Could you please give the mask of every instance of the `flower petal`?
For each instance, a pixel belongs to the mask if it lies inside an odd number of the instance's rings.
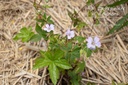
[[[66,32],[67,37],[70,33],[70,29],[69,28]]]
[[[46,31],[49,29],[45,28],[43,29]]]
[[[85,40],[89,43],[92,43],[93,42],[93,38],[91,37],[87,37],[89,38]]]
[[[96,48],[96,46],[91,43],[87,43],[87,48],[92,49],[90,50],[95,50]]]
[[[99,41],[100,39],[96,36],[94,38],[94,43],[100,42]]]
[[[74,31],[69,32],[72,34],[70,36],[73,38],[75,36]]]
[[[44,28],[45,31],[50,32],[51,30],[47,28]]]
[[[87,43],[87,48],[90,48],[92,46],[91,43]]]
[[[101,47],[101,44],[102,43],[98,42],[94,44],[99,48]]]
[[[47,32],[48,32],[52,31],[48,29]]]
[[[46,24],[46,28],[49,28],[50,27],[49,24]]]
[[[93,44],[90,48],[91,50],[95,50],[96,48],[95,44],[94,46]]]
[[[50,24],[50,29],[53,30],[54,30],[54,25],[52,24]]]
[[[71,36],[67,36],[68,39],[71,39]]]

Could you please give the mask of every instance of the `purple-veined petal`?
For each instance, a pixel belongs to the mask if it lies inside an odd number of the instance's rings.
[[[87,43],[87,48],[90,48],[91,47],[91,43]]]
[[[97,46],[99,49],[101,46],[100,40],[96,35],[94,38],[90,37],[88,37],[87,41],[86,39],[87,43],[87,47],[92,50],[95,50]]]
[[[66,32],[67,38],[70,39],[74,37],[75,36],[74,31],[70,31],[70,30],[69,28]]]
[[[70,34],[71,37],[73,38],[75,36],[74,31],[71,31]]]
[[[49,24],[46,24],[46,28],[49,28],[50,27]]]
[[[52,24],[48,25],[50,24],[46,24],[46,28],[43,29],[48,32],[49,32],[53,30],[54,30],[54,25]]]
[[[99,48],[101,47],[101,44],[102,43],[98,42],[94,44]]]
[[[96,36],[94,38],[94,43],[100,42],[99,41],[100,39]]]
[[[91,45],[90,49],[93,50],[97,49],[96,48],[96,46],[95,45]]]
[[[90,50],[94,50],[96,47],[96,46],[89,43],[87,43],[87,48],[92,49]]]
[[[66,32],[67,37],[70,33],[70,29],[69,28]]]
[[[89,43],[92,43],[93,42],[93,38],[91,37],[87,37],[89,38],[85,40]]]
[[[52,24],[50,24],[50,29],[53,30],[54,30],[54,25]]]

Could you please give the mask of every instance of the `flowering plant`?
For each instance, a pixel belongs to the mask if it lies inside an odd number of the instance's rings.
[[[60,76],[60,72],[63,72],[63,75],[68,74],[68,75],[70,78],[70,82],[74,85],[79,85],[81,77],[79,74],[83,72],[85,67],[85,63],[84,60],[81,60],[80,57],[83,53],[87,53],[86,54],[85,56],[89,57],[94,50],[95,50],[97,46],[98,48],[101,47],[101,44],[98,37],[94,37],[94,39],[91,37],[90,36],[87,40],[85,37],[79,36],[75,36],[75,33],[76,31],[69,29],[65,32],[66,36],[64,37],[58,34],[54,34],[54,29],[56,29],[54,25],[54,23],[51,18],[51,16],[47,16],[45,12],[41,17],[36,19],[37,22],[35,27],[36,33],[32,32],[32,28],[30,27],[24,27],[20,30],[19,34],[18,32],[14,38],[14,40],[18,40],[20,39],[24,42],[37,42],[41,40],[43,38],[47,43],[48,49],[45,51],[40,50],[40,57],[37,57],[36,61],[35,59],[34,69],[40,69],[38,68],[48,67],[49,75],[50,73],[50,78],[54,85],[56,85],[58,80]],[[74,26],[79,28],[80,29],[85,26],[85,23],[74,17],[71,17],[77,19],[78,21],[79,22],[75,21]]]

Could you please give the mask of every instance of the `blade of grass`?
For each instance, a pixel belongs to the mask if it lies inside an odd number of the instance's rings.
[[[128,0],[121,0],[117,1],[112,4],[107,5],[107,7],[115,7],[119,5],[124,4],[128,2]]]
[[[128,12],[127,14],[123,16],[124,17],[117,21],[117,22],[114,26],[108,33],[109,34],[111,34],[115,32],[116,31],[118,31],[122,29],[126,26],[128,25],[128,20],[127,22],[128,16]]]

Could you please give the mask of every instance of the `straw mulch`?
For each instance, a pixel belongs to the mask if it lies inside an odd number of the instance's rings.
[[[120,83],[118,82],[128,83],[128,27],[126,27],[122,30],[112,35],[107,36],[105,35],[108,31],[111,27],[112,28],[116,21],[118,21],[124,14],[128,13],[128,4],[122,5],[121,5],[119,9],[114,10],[114,9],[109,10],[107,9],[103,15],[100,15],[100,24],[98,25],[94,24],[95,20],[91,17],[87,17],[87,11],[90,9],[86,6],[84,6],[86,0],[50,0],[48,4],[52,6],[52,8],[47,9],[47,14],[51,15],[55,23],[55,32],[60,34],[70,27],[72,28],[71,25],[71,21],[68,15],[67,10],[73,12],[74,8],[78,13],[80,18],[88,24],[88,26],[82,29],[81,33],[80,34],[81,35],[86,37],[91,36],[99,36],[101,39],[102,44],[102,48],[96,53],[92,53],[94,54],[89,58],[88,59],[83,56],[85,60],[86,64],[85,71],[82,77],[83,77],[81,82],[85,85],[86,85],[86,82],[93,82],[101,85],[108,84],[106,85],[111,85],[112,80],[113,81]],[[0,85],[51,85],[49,84],[48,83],[48,77],[46,77],[50,74],[47,74],[46,68],[39,70],[32,70],[35,58],[39,55],[38,54],[39,49],[44,49],[45,44],[42,42],[35,43],[33,44],[27,43],[23,43],[20,41],[16,42],[12,39],[17,32],[19,32],[20,29],[25,26],[32,26],[34,29],[35,23],[35,21],[34,21],[36,14],[35,10],[33,6],[33,0],[0,0]],[[95,2],[98,2],[102,1],[101,6],[110,3],[112,3],[112,0],[98,0]],[[39,4],[41,5],[45,4],[44,0]],[[95,12],[95,8],[93,14],[96,15]],[[39,3],[39,0],[35,1]],[[79,10],[83,7],[85,7],[81,10]],[[79,35],[77,32],[76,35]],[[61,79],[60,82],[61,84]]]

